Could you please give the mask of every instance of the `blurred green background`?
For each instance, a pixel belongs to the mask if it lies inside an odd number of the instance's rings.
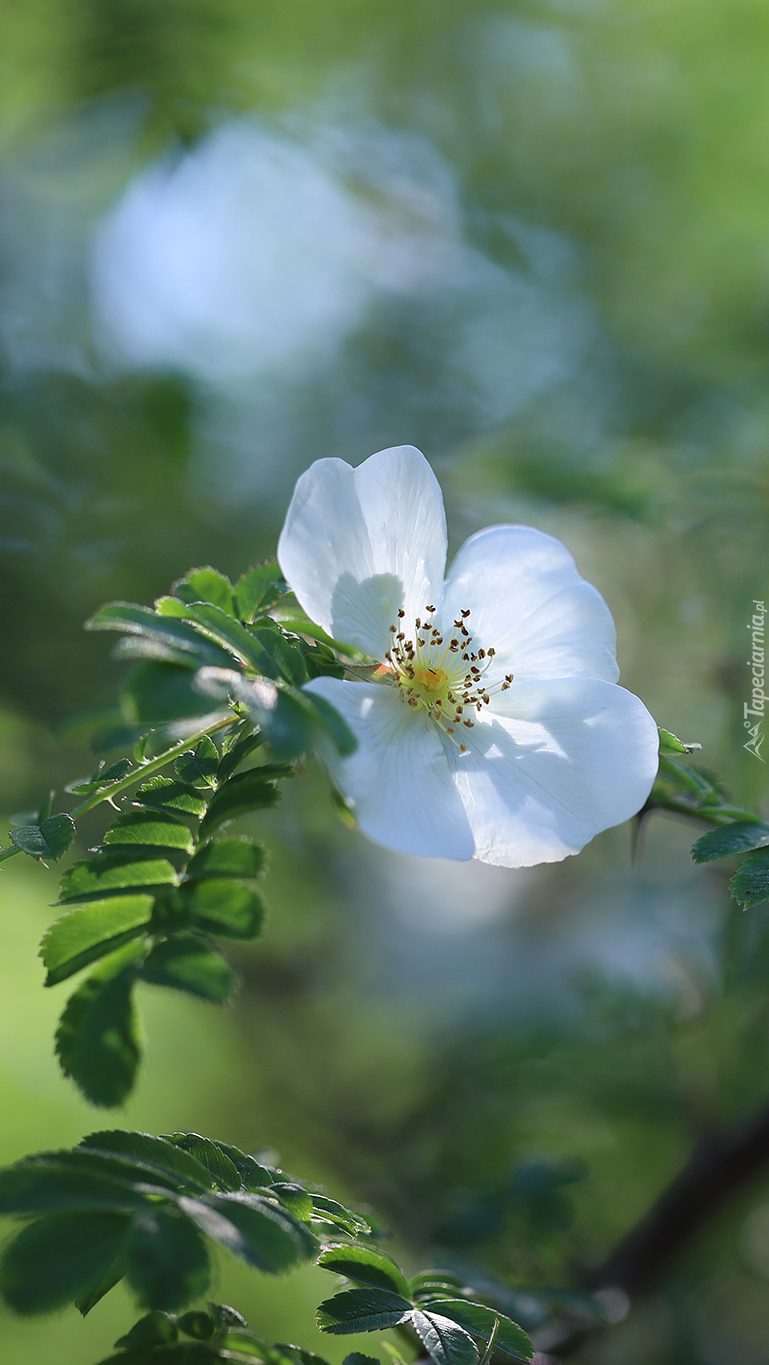
[[[445,485],[453,545],[489,521],[522,520],[563,537],[617,619],[623,681],[728,780],[736,800],[766,810],[766,767],[743,749],[747,621],[769,589],[766,530],[769,519],[769,10],[756,0],[190,0],[0,0],[0,565],[3,607],[0,802],[9,815],[94,765],[72,716],[110,700],[119,671],[102,637],[82,634],[82,620],[108,597],[150,601],[191,565],[212,562],[232,575],[271,553],[295,476],[315,458],[335,454],[355,463],[389,443],[420,445]],[[634,867],[626,828],[601,835],[577,861],[520,872],[417,861],[376,850],[335,820],[322,778],[312,771],[259,826],[273,842],[268,937],[239,956],[246,987],[232,1013],[146,992],[147,1072],[122,1122],[156,1131],[194,1128],[251,1149],[277,1147],[284,1165],[382,1211],[409,1269],[438,1259],[525,1286],[573,1283],[580,1267],[600,1258],[678,1169],[695,1138],[713,1122],[749,1113],[769,1092],[769,919],[728,909],[724,867],[694,869],[687,853],[695,831],[656,816]],[[574,1359],[598,1365],[760,1365],[769,1361],[769,1181],[750,1188],[706,1230],[656,1293]],[[57,1074],[49,1041],[60,1000],[43,993],[35,943],[51,916],[54,876],[13,862],[0,876],[0,1159],[72,1141],[103,1122]],[[116,1290],[83,1326],[74,1313],[32,1324],[0,1318],[2,1361],[90,1365],[130,1321],[132,1309]],[[260,1331],[341,1357],[312,1327],[312,1310],[332,1281],[316,1270],[273,1284],[223,1264],[222,1290]]]

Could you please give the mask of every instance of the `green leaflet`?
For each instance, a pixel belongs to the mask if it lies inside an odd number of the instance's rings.
[[[128,895],[138,891],[161,889],[177,885],[179,878],[171,863],[161,858],[137,858],[136,850],[130,847],[123,850],[116,845],[112,851],[76,864],[65,872],[59,885],[59,904],[68,904]]]
[[[386,1330],[409,1319],[413,1309],[411,1302],[405,1297],[388,1290],[367,1287],[345,1291],[322,1303],[316,1313],[316,1320],[320,1330],[333,1334],[347,1334],[365,1331]]]
[[[207,837],[221,824],[238,816],[255,810],[269,808],[277,803],[279,795],[269,769],[265,770],[255,768],[233,776],[214,793],[200,828],[201,838]]]
[[[232,999],[237,990],[238,979],[224,957],[196,936],[181,934],[155,945],[137,970],[138,977],[146,983],[180,989],[204,999],[219,1003]]]
[[[173,585],[173,592],[183,603],[204,602],[216,605],[229,614],[234,614],[233,590],[229,578],[210,566],[205,566],[190,571],[180,580]]]
[[[155,1169],[166,1178],[171,1178],[175,1188],[203,1192],[211,1191],[216,1186],[207,1169],[198,1162],[193,1155],[167,1139],[129,1130],[115,1129],[94,1132],[86,1136],[75,1150],[113,1154],[138,1163],[137,1172],[144,1166]]]
[[[714,829],[701,836],[694,844],[691,851],[693,860],[697,863],[703,863],[724,858],[766,846],[769,842],[769,825],[756,821],[735,821],[734,823]]]
[[[746,910],[769,899],[769,848],[761,848],[747,857],[738,871],[730,880],[729,887],[734,899]]]
[[[203,845],[195,854],[187,865],[187,879],[234,877],[245,880],[254,879],[261,875],[266,865],[267,853],[265,846],[246,839],[236,838],[223,838]]]
[[[279,1274],[313,1255],[317,1249],[317,1243],[307,1228],[293,1219],[288,1212],[257,1194],[247,1196],[248,1202],[223,1196],[203,1202],[182,1197],[179,1205],[204,1233],[219,1242],[235,1255],[257,1269],[266,1273]]]
[[[363,1284],[390,1290],[406,1299],[410,1297],[409,1285],[394,1261],[385,1253],[374,1247],[349,1243],[331,1243],[323,1248],[317,1262],[324,1268]]]
[[[191,854],[195,845],[189,828],[168,816],[142,809],[122,813],[106,832],[104,839],[104,848],[128,847],[136,845],[175,849]]]
[[[176,897],[194,925],[204,931],[218,936],[247,939],[255,938],[261,931],[265,916],[264,904],[260,896],[246,885],[232,878],[217,878],[213,876],[183,884]]]
[[[146,1209],[133,1220],[128,1241],[125,1264],[126,1277],[140,1305],[149,1309],[175,1311],[206,1292],[210,1278],[210,1265],[207,1247],[198,1229],[175,1208],[161,1207],[156,1209]]]
[[[49,928],[41,941],[40,955],[47,969],[46,986],[54,985],[145,932],[152,916],[153,898],[147,895],[115,897],[109,900],[94,901],[65,915]]]
[[[217,667],[232,667],[231,654],[184,622],[160,616],[150,608],[131,603],[113,602],[102,607],[86,623],[86,630],[116,630],[153,639],[190,655],[192,663],[196,666],[209,665]]]
[[[144,946],[131,943],[110,955],[77,990],[67,1003],[56,1032],[55,1047],[63,1073],[73,1079],[87,1099],[96,1106],[111,1107],[122,1103],[132,1088],[141,1054],[137,1021],[132,995],[137,965],[145,951]]]
[[[196,788],[181,780],[160,775],[153,777],[136,790],[133,805],[172,814],[190,815],[199,819],[206,811],[206,799]]]
[[[228,1191],[240,1190],[242,1183],[241,1176],[235,1164],[220,1145],[207,1138],[195,1133],[174,1133],[165,1136],[164,1140],[194,1157],[208,1172],[212,1179],[219,1188]]]
[[[89,1212],[65,1212],[42,1217],[23,1229],[5,1249],[0,1264],[0,1293],[7,1304],[17,1313],[31,1315],[49,1312],[87,1294],[102,1277],[105,1269],[123,1255],[131,1219],[124,1215]]]
[[[194,602],[185,607],[185,618],[192,621],[211,638],[236,657],[244,666],[266,676],[275,676],[277,668],[272,652],[236,619],[220,607],[209,603]],[[233,662],[230,656],[227,661],[230,668]]]
[[[21,825],[11,828],[9,833],[12,843],[20,850],[37,859],[56,861],[69,849],[75,834],[75,826],[71,816],[65,813],[57,813],[44,819],[38,824]]]
[[[175,761],[174,768],[178,777],[183,781],[194,787],[212,787],[216,786],[219,761],[219,753],[212,739],[208,736],[203,736],[194,749],[181,754]]]
[[[134,669],[124,685],[121,698],[124,713],[128,722],[140,726],[165,724],[188,718],[204,718],[221,709],[223,701],[198,685],[198,674],[185,667],[174,663],[147,659]],[[227,658],[228,671],[232,669],[234,660]]]
[[[420,1339],[435,1365],[475,1365],[478,1360],[478,1350],[469,1334],[450,1319],[436,1313],[415,1309],[410,1319],[410,1324]]]
[[[277,562],[274,560],[250,569],[244,573],[235,586],[234,592],[238,614],[243,622],[250,623],[257,613],[267,611],[287,589]]]
[[[489,1342],[496,1322],[498,1326],[494,1348],[518,1359],[529,1361],[533,1353],[533,1346],[527,1334],[509,1318],[486,1306],[456,1297],[448,1299],[442,1298],[430,1301],[423,1301],[423,1307],[455,1322],[473,1336]]]

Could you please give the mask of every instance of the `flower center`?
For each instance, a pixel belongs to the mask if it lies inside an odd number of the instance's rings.
[[[426,606],[424,619],[417,617],[411,630],[404,630],[405,611],[398,610],[398,623],[389,627],[393,640],[386,656],[382,679],[398,686],[402,700],[414,709],[424,709],[464,753],[467,747],[454,736],[459,727],[474,728],[473,716],[488,705],[493,694],[508,689],[514,678],[512,672],[489,687],[484,676],[494,660],[495,648],[475,648],[475,641],[467,623],[471,614],[469,609],[461,611],[451,630],[443,631],[435,622],[435,607]]]

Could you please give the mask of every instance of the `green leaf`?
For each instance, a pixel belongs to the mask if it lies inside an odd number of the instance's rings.
[[[222,703],[196,685],[197,674],[186,668],[170,663],[147,660],[132,671],[123,688],[123,705],[126,718],[130,723],[154,725],[172,723],[179,720],[205,717],[221,709]]]
[[[197,1340],[209,1340],[216,1330],[216,1325],[211,1314],[202,1310],[193,1310],[183,1315],[179,1320],[179,1329],[185,1334]]]
[[[87,1099],[96,1106],[111,1107],[122,1104],[132,1089],[141,1054],[137,1021],[132,996],[137,964],[144,952],[144,947],[130,943],[111,955],[78,989],[67,1003],[56,1033],[56,1051],[63,1073],[73,1079]]]
[[[219,751],[210,736],[203,736],[193,750],[189,750],[179,756],[175,761],[174,767],[177,775],[180,779],[194,787],[216,787],[219,760]]]
[[[72,1151],[44,1153],[30,1157],[0,1171],[0,1214],[25,1217],[77,1209],[129,1213],[142,1207],[147,1198],[133,1188],[129,1178],[91,1167],[85,1153],[78,1153],[74,1161]]]
[[[380,1358],[374,1358],[359,1352],[352,1352],[344,1357],[343,1365],[380,1365]]]
[[[104,846],[110,848],[141,846],[176,849],[191,854],[194,848],[194,841],[187,826],[170,817],[140,809],[121,814],[105,833]]]
[[[206,1292],[210,1279],[210,1263],[206,1245],[197,1227],[175,1209],[162,1208],[147,1210],[136,1216],[132,1224],[126,1257],[126,1277],[140,1304],[146,1308],[175,1312]]]
[[[732,896],[745,910],[769,899],[769,849],[764,848],[748,856],[736,874],[731,879],[729,885]]]
[[[202,1201],[180,1198],[180,1205],[206,1235],[219,1242],[241,1259],[265,1273],[279,1274],[315,1254],[317,1243],[310,1231],[279,1206],[255,1194],[239,1196],[223,1196]]]
[[[334,1200],[324,1195],[320,1195],[313,1192],[311,1198],[313,1209],[313,1214],[316,1219],[328,1222],[354,1237],[363,1233],[368,1234],[371,1230],[370,1226],[361,1216]]]
[[[198,850],[187,865],[186,874],[189,881],[210,878],[232,877],[246,880],[257,879],[265,869],[267,858],[266,846],[244,838],[224,838],[207,843]]]
[[[88,1290],[74,1300],[74,1305],[84,1318],[107,1293],[121,1281],[124,1273],[121,1259],[119,1257]]]
[[[414,1308],[407,1298],[385,1289],[362,1288],[345,1291],[322,1303],[316,1313],[316,1321],[320,1330],[333,1334],[347,1334],[365,1331],[386,1330],[406,1321]]]
[[[238,1172],[243,1186],[248,1190],[262,1189],[271,1186],[273,1182],[273,1178],[269,1171],[258,1163],[252,1156],[245,1154],[238,1149],[220,1141],[215,1141],[215,1145],[228,1157]]]
[[[76,864],[65,872],[61,880],[59,904],[70,904],[121,896],[140,891],[153,891],[177,885],[179,879],[171,863],[164,859],[152,858],[137,858],[136,851],[130,848],[125,854],[119,851],[98,855]]]
[[[243,621],[250,623],[258,612],[266,612],[287,589],[276,560],[246,570],[235,586],[234,593],[238,614]]]
[[[313,1211],[312,1201],[309,1192],[297,1183],[289,1181],[275,1181],[271,1188],[271,1194],[277,1197],[282,1205],[297,1219],[304,1223],[309,1223],[312,1217]]]
[[[711,796],[715,793],[715,789],[709,779],[695,769],[687,766],[675,759],[661,755],[659,766],[660,774],[672,780],[678,786],[684,790],[701,799]]]
[[[130,759],[121,759],[106,769],[102,762],[92,778],[68,784],[64,789],[69,793],[79,795],[89,795],[107,788],[122,780],[131,770],[132,765]]]
[[[180,934],[155,946],[137,970],[138,977],[146,983],[180,989],[204,999],[220,1003],[232,998],[238,989],[238,979],[224,957],[195,936]]]
[[[234,612],[233,590],[229,579],[212,567],[206,566],[188,572],[183,578],[173,585],[173,592],[183,603],[204,602],[215,604],[230,615]]]
[[[253,751],[264,743],[264,738],[260,733],[247,730],[248,722],[244,722],[240,732],[235,731],[225,739],[223,747],[223,754],[219,764],[217,776],[219,785],[233,774],[235,770]]]
[[[171,1177],[174,1188],[207,1192],[213,1189],[213,1182],[207,1170],[191,1155],[166,1139],[134,1131],[117,1129],[93,1132],[82,1139],[77,1150],[114,1154],[136,1161],[139,1165],[154,1168],[166,1178]]]
[[[486,1342],[490,1341],[495,1322],[499,1323],[494,1348],[523,1361],[529,1361],[533,1353],[533,1346],[527,1334],[512,1320],[487,1306],[457,1298],[447,1299],[441,1298],[435,1301],[435,1307],[442,1317],[451,1319],[462,1327],[474,1337],[479,1337]]]
[[[415,1308],[410,1320],[411,1325],[430,1356],[436,1365],[475,1365],[478,1360],[478,1351],[471,1337],[460,1326],[441,1314],[425,1312]]]
[[[358,741],[347,723],[338,711],[325,698],[306,690],[302,695],[316,714],[315,719],[330,736],[342,756],[348,756],[358,748]]]
[[[292,641],[277,623],[266,618],[250,631],[252,638],[257,640],[273,662],[273,668],[259,670],[273,678],[280,676],[292,686],[299,688],[308,680],[308,673],[303,651],[298,636]]]
[[[693,860],[699,864],[728,857],[766,846],[769,842],[769,825],[759,822],[739,822],[717,828],[700,837],[694,844],[691,851]]]
[[[310,707],[301,699],[288,694],[265,677],[254,681],[240,680],[237,690],[238,699],[247,709],[254,723],[258,726],[276,758],[282,760],[291,759],[306,751],[312,743],[314,713],[310,715]]]
[[[205,812],[207,803],[205,797],[192,786],[180,780],[162,776],[155,776],[136,790],[133,804],[166,813],[188,815],[199,819]]]
[[[698,743],[693,743],[687,744],[683,742],[670,732],[658,727],[659,739],[659,750],[662,755],[690,753],[700,750],[703,746]]]
[[[365,1284],[390,1290],[406,1299],[410,1297],[409,1285],[396,1263],[385,1253],[374,1247],[347,1243],[331,1243],[324,1247],[318,1259],[319,1265],[338,1274]]]
[[[177,1326],[172,1317],[162,1312],[151,1312],[143,1317],[123,1336],[114,1344],[118,1348],[132,1349],[137,1348],[148,1348],[176,1341],[178,1336]]]
[[[75,825],[70,815],[63,813],[47,816],[41,823],[11,828],[9,832],[10,839],[17,848],[35,858],[56,861],[68,850],[75,836]]]
[[[202,636],[191,626],[184,622],[157,615],[152,609],[130,603],[114,602],[101,607],[86,623],[85,628],[91,630],[117,630],[158,641],[190,655],[192,664],[197,666],[206,664],[217,667],[231,667],[232,661],[230,655],[209,639]]]
[[[186,607],[186,620],[191,620],[211,637],[238,658],[245,667],[272,676],[276,669],[273,655],[242,623],[220,608],[211,604],[197,602]],[[228,665],[232,667],[232,659],[228,658]]]
[[[49,1312],[87,1294],[103,1275],[105,1268],[122,1256],[126,1245],[129,1217],[87,1212],[49,1214],[25,1227],[5,1249],[0,1264],[0,1293],[11,1310],[23,1315],[34,1315]]]
[[[260,933],[264,922],[265,910],[261,897],[247,886],[231,878],[217,878],[212,877],[187,883],[179,890],[178,897],[196,927],[215,935],[233,938],[252,939]]]
[[[214,793],[200,828],[201,837],[208,837],[220,824],[255,810],[270,808],[278,802],[279,795],[269,769],[254,768],[231,777]]]
[[[165,1140],[193,1156],[208,1172],[217,1187],[222,1190],[232,1192],[240,1189],[242,1184],[240,1175],[235,1165],[219,1144],[196,1133],[174,1133],[165,1135]]]
[[[433,1290],[445,1291],[452,1298],[456,1297],[456,1291],[464,1289],[464,1282],[462,1278],[452,1272],[441,1270],[428,1270],[417,1275],[410,1283],[411,1294],[416,1299],[426,1294],[429,1296]]]
[[[124,896],[94,902],[66,914],[49,928],[41,941],[40,956],[47,969],[46,986],[53,986],[145,932],[152,916],[153,900],[152,896]]]

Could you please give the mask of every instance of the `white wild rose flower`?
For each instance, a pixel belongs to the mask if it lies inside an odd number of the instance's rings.
[[[348,758],[328,746],[321,755],[365,836],[400,853],[517,867],[557,861],[580,851],[594,835],[631,817],[646,802],[658,767],[658,735],[653,719],[637,697],[617,685],[616,636],[612,615],[598,591],[580,576],[571,553],[555,538],[528,526],[498,524],[471,536],[460,549],[446,582],[447,531],[441,490],[427,460],[412,446],[382,450],[354,469],[340,459],[321,459],[299,478],[278,544],[279,565],[305,613],[337,641],[355,648],[376,664],[349,680],[322,676],[305,687],[341,712],[359,744]]]

